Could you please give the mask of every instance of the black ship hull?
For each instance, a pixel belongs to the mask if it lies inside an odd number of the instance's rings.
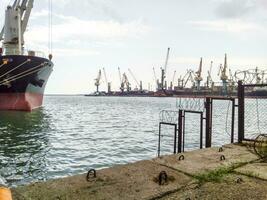
[[[44,90],[47,83],[49,77],[53,69],[53,64],[49,59],[34,56],[12,55],[7,56],[0,56],[0,110],[17,110],[30,111],[41,106],[42,106]]]

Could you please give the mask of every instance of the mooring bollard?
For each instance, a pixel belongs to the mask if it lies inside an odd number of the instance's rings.
[[[168,178],[166,171],[161,171],[163,172],[160,172],[158,179],[159,177],[159,185],[164,185],[166,182],[167,184]]]
[[[222,161],[226,159],[224,155],[221,155],[220,158],[221,162]]]
[[[180,160],[178,161],[180,161],[185,159],[184,155],[180,155],[178,159]]]
[[[238,177],[236,181],[238,183],[242,183],[243,181],[243,179],[239,177]]]
[[[219,149],[219,152],[223,152],[223,148],[221,146]]]
[[[90,179],[95,179],[96,177],[96,170],[94,169],[90,169],[87,174],[86,179],[88,182],[92,180]]]

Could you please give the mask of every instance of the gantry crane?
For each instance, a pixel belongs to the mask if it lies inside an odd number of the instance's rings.
[[[203,61],[201,57],[200,62],[199,68],[198,71],[194,74],[196,74],[195,77],[196,85],[198,92],[200,90],[200,86],[202,79],[203,81],[202,74],[202,67]]]
[[[99,70],[97,78],[95,79],[96,93],[99,93],[99,89],[101,77],[101,70]]]

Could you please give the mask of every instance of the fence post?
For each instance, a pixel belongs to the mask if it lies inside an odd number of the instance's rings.
[[[233,98],[232,101],[232,116],[231,131],[231,143],[234,143],[234,136],[235,122],[235,98]]]
[[[176,154],[177,148],[177,124],[175,124],[174,127],[175,131],[174,129],[174,154]]]
[[[182,151],[182,136],[183,132],[182,134],[183,130],[182,132],[183,128],[183,110],[179,110],[178,125],[178,153],[181,153]]]
[[[159,132],[158,145],[158,157],[160,157],[160,150],[161,146],[160,148],[161,140],[161,121],[159,124]]]
[[[244,120],[245,122],[244,114],[245,110],[244,105],[244,87],[242,83],[242,81],[238,81],[238,143],[242,143],[242,142],[244,139]]]
[[[207,149],[208,148],[211,147],[211,137],[212,131],[211,126],[212,128],[211,115],[211,99],[212,98],[208,97],[206,99],[206,105],[205,103],[206,111],[206,141],[205,145]]]

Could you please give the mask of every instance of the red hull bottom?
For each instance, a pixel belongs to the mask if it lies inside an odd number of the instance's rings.
[[[39,107],[42,106],[43,100],[43,96],[42,94],[28,93],[1,93],[0,96],[0,110],[9,110],[30,111]]]

